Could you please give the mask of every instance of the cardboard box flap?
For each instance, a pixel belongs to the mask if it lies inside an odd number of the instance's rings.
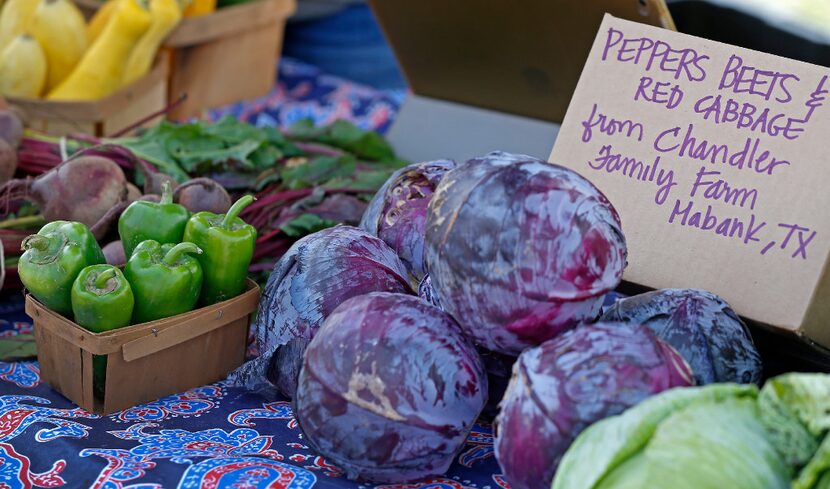
[[[210,311],[207,318],[204,313],[193,314],[178,320],[175,328],[154,329],[144,336],[125,343],[122,348],[124,361],[130,362],[186,341],[209,332],[226,324],[249,314],[251,310],[256,308],[259,296],[253,292],[241,296],[236,300],[229,301]]]
[[[411,88],[417,95],[460,103],[551,122],[561,122],[604,12],[609,12],[619,17],[674,29],[671,18],[663,0],[525,0],[520,2],[465,0],[444,1],[440,0],[369,0],[371,5],[393,49]]]

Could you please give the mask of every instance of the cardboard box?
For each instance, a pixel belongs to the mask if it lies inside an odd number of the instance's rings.
[[[438,0],[368,0],[392,46],[413,93],[405,101],[387,137],[402,157],[416,161],[446,157],[461,161],[495,150],[513,151],[544,157],[549,154],[597,29],[606,10],[620,17],[673,29],[673,23],[663,0],[527,0],[520,2],[482,2],[475,0],[442,1]]]
[[[830,146],[826,143],[830,130],[830,69],[609,17],[603,21],[549,160],[574,169],[595,183],[618,209],[628,243],[629,261],[624,280],[650,288],[695,287],[709,290],[724,297],[740,315],[757,324],[830,348],[830,192],[826,191],[830,175]],[[665,54],[653,55],[658,46]]]
[[[274,87],[286,20],[296,10],[296,0],[258,0],[247,3],[220,9],[212,14],[184,19],[163,44],[172,54],[169,91],[171,104],[183,94],[187,94],[187,99],[170,113],[170,119],[180,119],[202,115],[205,110],[265,95]]]
[[[90,412],[109,414],[132,406],[223,379],[244,361],[250,315],[257,307],[260,287],[249,279],[244,293],[230,300],[165,319],[130,326],[96,334],[49,310],[30,295],[26,295],[26,313],[34,320],[34,331],[42,380],[76,404]],[[104,400],[93,396],[92,367],[93,355],[107,355],[107,367]]]

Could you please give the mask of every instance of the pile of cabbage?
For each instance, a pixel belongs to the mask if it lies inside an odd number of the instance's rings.
[[[256,345],[261,355],[231,374],[231,381],[268,396],[291,398],[296,419],[309,446],[358,481],[400,483],[446,473],[477,419],[495,420],[496,456],[513,489],[575,487],[583,463],[595,468],[595,478],[579,481],[579,488],[639,488],[623,463],[645,449],[655,430],[637,428],[625,436],[643,443],[606,450],[598,439],[582,442],[603,419],[615,420],[664,395],[692,396],[694,392],[734,392],[739,401],[753,396],[761,379],[761,362],[746,326],[720,297],[696,289],[667,289],[621,300],[602,311],[606,296],[620,284],[628,253],[618,214],[607,198],[587,179],[568,169],[529,156],[495,152],[459,164],[446,160],[413,164],[394,173],[370,203],[359,227],[336,226],[299,239],[276,266],[265,288],[255,323]],[[739,402],[741,411],[725,411],[725,422],[753,410]],[[605,464],[593,466],[590,457],[603,455]]]

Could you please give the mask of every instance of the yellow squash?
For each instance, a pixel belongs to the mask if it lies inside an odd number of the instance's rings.
[[[99,37],[86,53],[74,71],[53,91],[46,97],[51,100],[95,100],[105,97],[120,88],[122,84],[128,60],[142,38],[149,30],[154,19],[149,11],[139,5],[138,0],[124,0],[119,2],[116,10]]]
[[[216,8],[217,0],[191,0],[189,5],[183,12],[184,17],[190,17],[208,14],[214,12]]]
[[[150,69],[158,49],[162,42],[181,20],[182,14],[177,0],[150,0],[150,11],[152,15],[152,24],[150,28],[141,39],[129,59],[124,80],[125,85],[133,82],[145,75]]]
[[[107,0],[95,13],[87,25],[87,35],[89,43],[92,44],[102,32],[111,18],[120,0]]]
[[[36,39],[28,34],[21,34],[13,39],[0,53],[0,95],[15,97],[35,98],[40,96],[45,84],[47,73],[47,64],[44,52]]]
[[[0,51],[16,37],[25,32],[40,0],[7,0],[0,12]]]
[[[51,90],[63,81],[72,71],[80,60],[87,48],[86,24],[82,14],[76,6],[69,0],[41,0],[31,20],[30,30],[40,43],[46,55],[48,67],[47,90]]]

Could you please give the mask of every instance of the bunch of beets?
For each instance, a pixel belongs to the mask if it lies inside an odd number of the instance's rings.
[[[260,357],[242,366],[230,378],[249,389],[292,398],[295,415],[309,445],[355,479],[383,482],[411,481],[446,472],[478,417],[496,416],[496,457],[513,488],[548,488],[560,459],[574,438],[592,422],[621,412],[649,396],[671,388],[711,382],[759,382],[761,364],[746,327],[722,299],[700,290],[663,290],[619,301],[602,315],[605,296],[619,285],[628,253],[617,212],[603,194],[587,180],[571,170],[527,156],[495,152],[459,165],[445,160],[410,165],[393,174],[371,202],[359,228],[339,225],[300,239],[277,264],[264,291],[255,326]]]

